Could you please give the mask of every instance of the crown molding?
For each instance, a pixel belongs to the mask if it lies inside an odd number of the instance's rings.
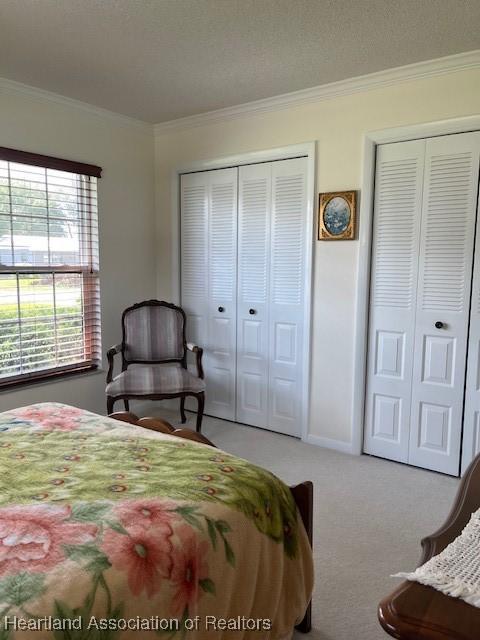
[[[168,132],[232,120],[252,115],[272,112],[375,89],[413,80],[428,78],[469,69],[480,68],[480,49],[472,51],[390,69],[297,91],[221,109],[207,112],[159,123],[155,125],[81,101],[5,78],[0,78],[0,92],[21,94],[32,99],[47,101],[79,109],[94,115],[109,119],[125,126],[134,127],[148,133],[153,132],[160,136]]]
[[[149,123],[124,115],[81,101],[25,84],[5,78],[0,77],[0,92],[4,92],[12,94],[20,94],[34,100],[41,100],[79,109],[89,113],[100,117],[109,119],[125,126],[137,128],[151,134],[153,130],[153,125]]]
[[[432,77],[474,68],[480,68],[480,49],[472,51],[407,65],[297,91],[221,109],[198,114],[164,122],[154,125],[155,136],[160,136],[171,131],[180,130],[237,119],[247,116],[272,112],[321,101],[393,85],[397,83]]]

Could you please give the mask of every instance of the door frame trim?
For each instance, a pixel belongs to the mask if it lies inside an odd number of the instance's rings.
[[[359,248],[357,270],[358,271],[355,308],[353,397],[352,414],[352,453],[359,455],[363,452],[364,422],[369,317],[369,305],[371,262],[371,249],[373,225],[373,210],[376,148],[378,145],[480,130],[480,114],[463,117],[367,132],[363,140],[363,169],[360,211]]]
[[[175,304],[180,304],[180,178],[182,174],[254,164],[303,157],[307,157],[307,216],[305,232],[306,253],[304,281],[305,297],[303,314],[304,320],[304,339],[302,373],[301,439],[306,442],[308,438],[310,396],[312,317],[313,260],[314,237],[314,208],[316,200],[316,141],[308,142],[269,149],[249,152],[194,161],[174,168],[171,177],[171,256],[172,278],[171,284],[172,300]]]

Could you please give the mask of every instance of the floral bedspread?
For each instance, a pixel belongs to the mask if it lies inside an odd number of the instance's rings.
[[[258,639],[284,638],[303,615],[312,591],[312,557],[306,534],[288,488],[269,472],[214,448],[136,427],[62,404],[41,403],[0,414],[0,639],[68,638],[72,640],[129,638]]]

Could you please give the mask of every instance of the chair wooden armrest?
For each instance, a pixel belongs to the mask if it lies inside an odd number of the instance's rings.
[[[402,640],[477,640],[480,636],[480,609],[468,604],[461,599],[450,597],[431,587],[415,582],[408,581],[402,583],[395,591],[381,601],[378,610],[379,620],[384,630],[392,636]],[[480,508],[480,456],[476,456],[463,477],[452,508],[444,525],[433,534],[424,538],[421,542],[423,551],[419,566],[445,549],[462,531],[470,519],[472,513]]]
[[[203,349],[197,345],[191,343],[187,343],[187,349],[196,355],[196,364],[198,377],[202,379],[204,378],[204,373],[202,363]]]
[[[110,348],[107,352],[107,357],[109,366],[107,374],[107,381],[106,379],[107,384],[111,382],[113,378],[114,360],[115,355],[121,352],[122,344],[117,344]]]

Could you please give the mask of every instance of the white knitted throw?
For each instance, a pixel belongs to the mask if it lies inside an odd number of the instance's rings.
[[[480,509],[475,512],[461,534],[439,554],[435,556],[411,573],[399,573],[392,577],[401,577],[430,586],[450,596],[459,598],[476,607],[480,607]]]

